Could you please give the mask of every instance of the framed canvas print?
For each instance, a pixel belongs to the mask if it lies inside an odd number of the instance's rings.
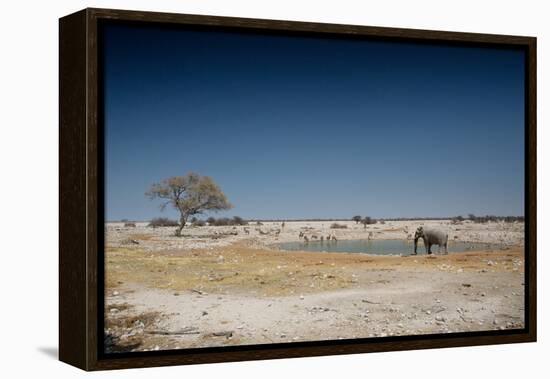
[[[523,37],[97,9],[87,9],[60,19],[60,360],[84,369],[92,370],[536,341],[536,38]]]

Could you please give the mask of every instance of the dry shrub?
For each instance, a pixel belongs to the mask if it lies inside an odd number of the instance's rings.
[[[167,218],[160,217],[158,218],[153,218],[148,225],[150,227],[156,228],[157,227],[175,227],[179,225],[179,224],[176,220],[172,220]]]
[[[347,229],[347,225],[335,223],[334,223],[332,224],[331,224],[330,228],[333,229]]]

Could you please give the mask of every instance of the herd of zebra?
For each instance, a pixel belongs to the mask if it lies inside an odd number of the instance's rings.
[[[320,240],[322,243],[325,239],[325,236],[322,235],[320,236],[313,234],[309,237],[303,232],[299,232],[299,238],[305,240],[303,241],[307,243],[311,240]],[[326,241],[337,241],[337,237],[333,234],[328,234],[326,237]]]

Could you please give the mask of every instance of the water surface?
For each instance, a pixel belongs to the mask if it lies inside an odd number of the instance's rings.
[[[399,240],[343,240],[326,242],[312,241],[306,243],[302,241],[298,242],[287,242],[278,244],[279,249],[290,251],[334,252],[363,253],[377,255],[408,255],[413,253],[414,249],[413,241]],[[495,244],[490,244],[463,242],[452,242],[450,241],[448,245],[448,253],[482,250],[499,249],[502,247]],[[425,254],[425,248],[421,241],[419,241],[417,252],[420,254]],[[431,248],[432,253],[438,253],[438,244]],[[442,248],[442,254],[445,249]]]

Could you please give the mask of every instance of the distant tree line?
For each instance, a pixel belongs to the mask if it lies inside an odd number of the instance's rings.
[[[497,216],[493,215],[477,216],[474,214],[469,214],[467,218],[470,221],[476,223],[500,222],[512,223],[515,222],[524,222],[524,216]],[[451,218],[452,222],[461,222],[466,220],[462,215]]]

